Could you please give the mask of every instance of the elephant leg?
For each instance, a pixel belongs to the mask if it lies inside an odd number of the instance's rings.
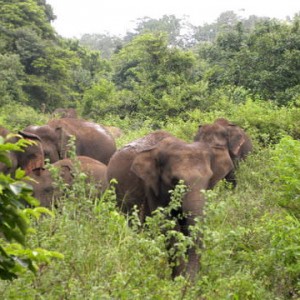
[[[177,251],[176,246],[176,237],[172,237],[172,238],[167,246],[168,251],[172,250],[175,255],[169,257],[169,263],[172,267],[172,275],[171,273],[173,279],[178,276],[183,275],[189,279],[194,280],[200,268],[200,255],[196,252],[198,251],[197,246],[195,246],[188,248],[186,253],[180,257],[176,256]],[[177,224],[174,229],[183,233],[186,235],[188,235],[187,227],[183,225]],[[195,243],[201,247],[201,237],[199,237]]]
[[[237,182],[235,172],[236,168],[237,170],[239,166],[239,161],[236,159],[232,158],[232,160],[234,167],[225,177],[226,181],[232,184],[232,185],[234,189],[237,185]]]
[[[197,250],[195,246],[188,248],[186,255],[187,257],[185,260],[183,257],[171,258],[170,261],[170,265],[174,265],[172,271],[172,278],[174,278],[180,275],[183,275],[188,278],[192,280],[194,280],[200,268],[200,256],[197,252]]]
[[[229,172],[225,177],[226,181],[232,184],[233,188],[235,188],[237,184],[237,182],[235,174],[235,170],[233,170]]]

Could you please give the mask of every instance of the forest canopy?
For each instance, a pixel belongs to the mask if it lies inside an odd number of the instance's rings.
[[[107,34],[85,34],[79,40],[62,38],[56,33],[51,24],[55,17],[53,10],[45,1],[34,0],[24,1],[0,1],[0,50],[1,106],[14,102],[31,107],[36,110],[52,111],[57,107],[73,107],[82,112],[84,116],[91,117],[96,114],[101,116],[117,112],[122,117],[128,116],[165,118],[171,116],[183,114],[197,107],[205,110],[209,108],[220,88],[233,96],[237,103],[243,103],[248,96],[265,101],[271,101],[279,105],[289,105],[298,101],[299,96],[300,68],[300,39],[299,14],[285,21],[251,16],[246,19],[237,15],[232,11],[223,12],[215,22],[201,26],[195,26],[172,15],[166,15],[159,19],[144,18],[136,20],[136,29],[122,37],[111,36]]]

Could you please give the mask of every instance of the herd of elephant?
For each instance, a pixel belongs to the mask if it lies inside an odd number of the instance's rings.
[[[236,182],[234,172],[239,161],[244,160],[252,149],[252,143],[249,137],[242,128],[223,118],[219,118],[213,123],[199,126],[192,143],[182,140],[163,130],[155,131],[126,145],[120,149],[116,148],[114,137],[104,126],[77,118],[63,118],[50,120],[45,126],[29,126],[18,133],[24,138],[36,141],[21,152],[10,152],[10,158],[13,164],[9,167],[0,163],[0,171],[13,174],[18,167],[25,170],[27,175],[33,178],[33,193],[43,206],[51,207],[55,195],[59,195],[59,191],[55,191],[50,172],[44,166],[45,157],[58,168],[62,177],[66,183],[71,184],[73,179],[72,162],[67,156],[70,137],[75,136],[76,153],[81,166],[81,171],[87,174],[87,180],[92,180],[98,184],[100,192],[107,188],[113,177],[117,182],[116,186],[117,204],[123,213],[130,213],[135,206],[140,209],[140,217],[142,221],[160,206],[165,207],[170,201],[170,192],[182,179],[188,190],[183,197],[180,209],[173,212],[175,217],[180,214],[185,217],[178,219],[177,230],[189,236],[189,226],[195,225],[195,219],[202,216],[205,202],[204,196],[200,191],[211,189],[222,179],[226,179],[235,186]],[[200,268],[200,259],[195,247],[189,247],[187,254],[187,260],[183,260],[173,268],[173,277],[183,274],[193,279]],[[0,135],[5,136],[8,132],[2,128]],[[13,137],[11,143],[20,137]],[[196,241],[201,244],[200,238]]]

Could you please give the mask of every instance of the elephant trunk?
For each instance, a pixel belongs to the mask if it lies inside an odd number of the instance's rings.
[[[190,236],[191,234],[191,230],[190,226],[194,226],[196,223],[196,218],[203,218],[203,210],[205,201],[204,196],[200,190],[207,186],[202,184],[197,184],[188,192],[183,200],[182,207],[183,214],[186,215],[184,222],[180,225],[180,229],[185,235]],[[178,267],[175,271],[175,275],[181,273],[183,273],[192,280],[195,278],[200,268],[200,256],[198,252],[202,245],[200,232],[196,232],[196,237],[195,235],[193,241],[194,245],[188,248],[187,253],[187,262],[182,261]]]

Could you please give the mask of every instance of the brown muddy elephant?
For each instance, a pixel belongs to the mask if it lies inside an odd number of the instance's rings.
[[[194,141],[198,141],[207,143],[211,146],[221,146],[227,148],[230,156],[235,166],[235,170],[238,166],[238,163],[246,158],[248,154],[252,151],[253,147],[252,143],[250,138],[241,127],[231,123],[231,122],[224,118],[217,118],[213,124],[208,124],[200,125],[197,133],[195,137],[194,136]],[[226,178],[230,183],[231,181],[235,187],[236,181],[234,173],[234,169]]]
[[[43,168],[31,170],[33,171],[27,175],[35,181],[27,181],[33,188],[33,196],[40,201],[40,205],[47,207],[52,207],[53,202],[59,197],[61,196],[61,193],[53,184],[54,181],[49,170]],[[96,187],[99,191],[99,196],[108,186],[107,182],[106,175],[107,166],[100,162],[89,157],[83,156],[78,156],[77,158],[79,162],[80,167],[80,171],[87,175],[86,182],[94,183]],[[67,159],[60,160],[54,163],[53,166],[59,168],[60,170],[59,174],[68,185],[72,185],[74,177],[74,171],[75,169],[74,164],[71,159],[65,158]]]
[[[233,164],[227,151],[219,147],[210,147],[206,144],[197,142],[193,143],[187,143],[179,139],[164,131],[156,131],[127,145],[116,152],[112,157],[108,165],[107,173],[107,177],[109,181],[114,177],[117,181],[116,189],[118,205],[125,213],[131,212],[135,204],[145,214],[140,216],[142,221],[160,206],[165,207],[170,201],[170,190],[174,189],[179,180],[183,180],[188,189],[184,197],[180,211],[186,215],[183,220],[178,220],[178,225],[177,229],[187,235],[189,235],[189,226],[195,224],[195,218],[202,216],[205,201],[203,195],[200,191],[212,188],[216,183],[227,175],[233,168]],[[199,269],[199,257],[194,247],[188,249],[188,259],[187,263],[182,263],[173,269],[173,277],[183,273],[190,278],[194,278]],[[180,212],[174,212],[175,216]]]
[[[0,172],[13,175],[18,168],[24,169],[26,174],[30,173],[33,169],[38,168],[42,168],[44,165],[44,154],[40,138],[36,135],[29,132],[21,131],[18,132],[18,135],[13,135],[9,136],[9,131],[3,128],[1,130],[1,136],[6,137],[6,143],[10,143],[14,144],[22,138],[33,143],[23,147],[23,151],[10,151],[8,154],[8,158],[10,161],[10,165],[0,162]]]
[[[68,144],[72,135],[76,138],[75,144],[76,148],[76,154],[78,155],[91,157],[105,164],[108,164],[110,158],[116,150],[116,146],[114,138],[111,135],[104,127],[98,124],[80,119],[68,118],[63,118],[59,119],[55,119],[48,122],[47,125],[41,126],[30,126],[24,129],[28,132],[31,132],[40,137],[44,151],[45,158],[49,158],[50,162],[53,163],[59,160],[67,157]]]

